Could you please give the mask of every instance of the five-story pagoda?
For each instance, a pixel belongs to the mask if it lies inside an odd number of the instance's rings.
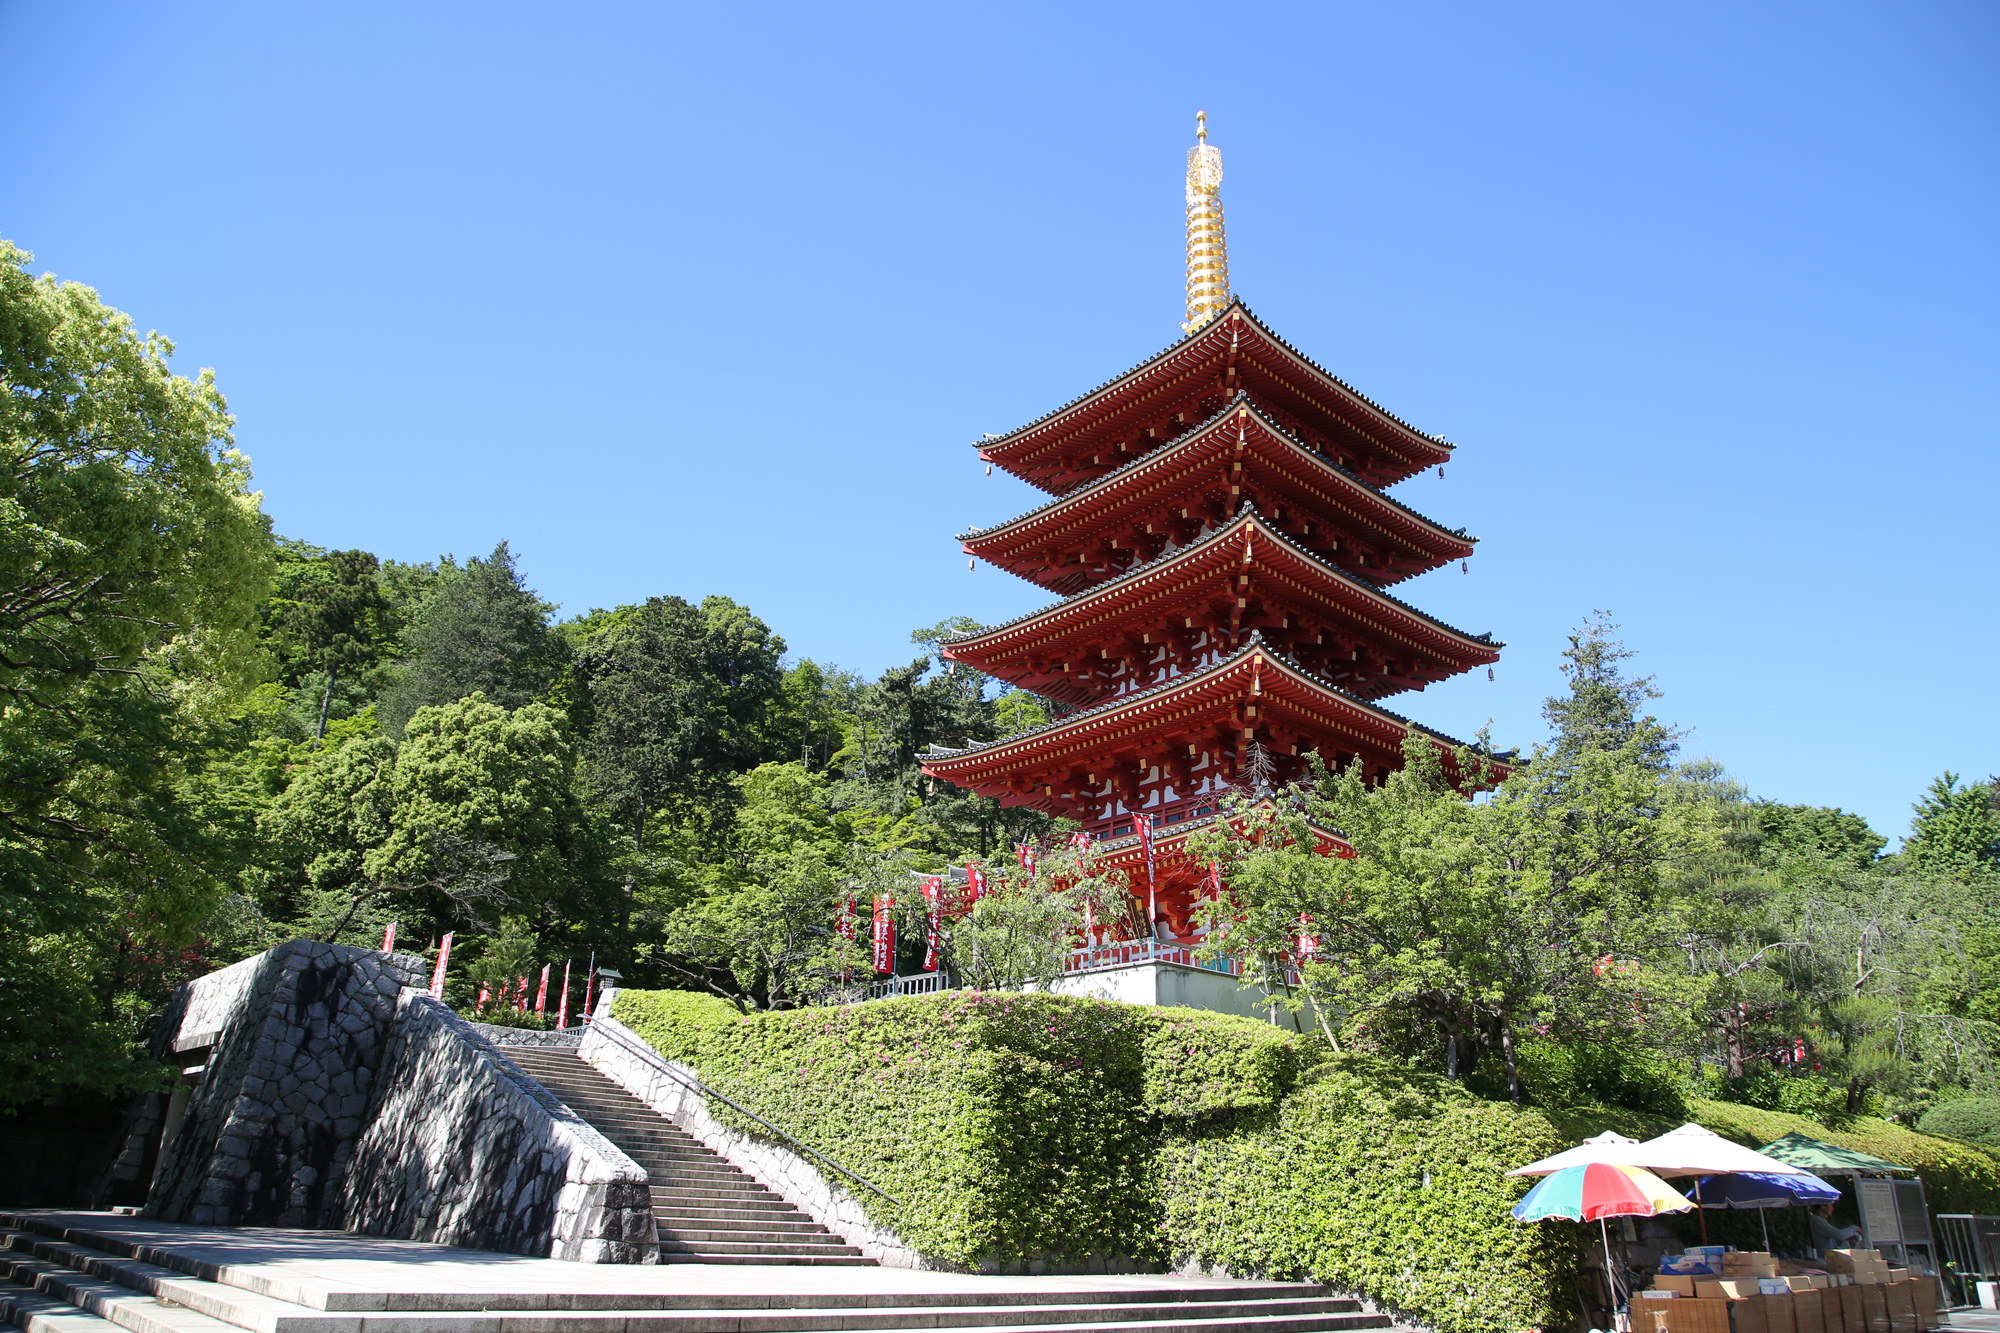
[[[1400,767],[1405,736],[1430,736],[1451,764],[1452,741],[1381,707],[1381,699],[1496,662],[1501,644],[1437,622],[1387,591],[1410,576],[1471,556],[1474,538],[1441,526],[1388,496],[1384,489],[1449,459],[1453,446],[1391,415],[1278,338],[1229,292],[1220,196],[1221,154],[1206,142],[1205,116],[1188,159],[1188,301],[1182,340],[1046,417],[979,445],[980,456],[1055,497],[1019,518],[962,536],[964,550],[1064,598],[1040,611],[946,642],[943,655],[1053,700],[1068,711],[1052,724],[999,742],[929,752],[923,771],[961,787],[1079,821],[1135,873],[1135,896],[1152,901],[1155,933],[1185,938],[1201,872],[1176,853],[1228,790],[1300,776],[1314,752],[1338,768],[1359,760],[1372,777]],[[1151,833],[1150,891],[1139,823]]]

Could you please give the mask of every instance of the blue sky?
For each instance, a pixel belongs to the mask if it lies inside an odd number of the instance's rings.
[[[412,561],[512,542],[533,585],[572,613],[658,594],[726,593],[753,606],[800,654],[870,673],[913,656],[908,631],[960,613],[993,622],[1046,600],[1012,575],[966,568],[952,535],[1027,509],[1037,493],[976,463],[971,440],[1025,423],[1179,336],[1183,157],[1200,106],[1222,151],[1234,287],[1280,333],[1396,413],[1459,444],[1456,463],[1398,486],[1399,499],[1484,539],[1470,574],[1438,570],[1398,590],[1446,621],[1510,641],[1499,669],[1391,702],[1441,730],[1533,743],[1567,629],[1605,607],[1666,694],[1658,709],[1760,796],[1857,809],[1892,836],[1933,774],[2000,770],[1993,573],[2000,473],[2000,9],[1986,3],[787,6],[257,5],[2,3],[0,233],[180,343],[180,368],[215,367],[281,533]]]

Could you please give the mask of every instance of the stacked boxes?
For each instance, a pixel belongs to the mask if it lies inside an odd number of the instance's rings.
[[[1634,1305],[1634,1333],[1927,1333],[1939,1327],[1937,1280],[1888,1266],[1876,1250],[1831,1251],[1826,1262],[1832,1273],[1781,1271],[1777,1260],[1770,1254],[1703,1247],[1664,1259],[1653,1289],[1639,1294],[1645,1301]]]
[[[1826,1267],[1832,1273],[1851,1277],[1856,1285],[1874,1285],[1886,1283],[1890,1280],[1890,1268],[1875,1249],[1836,1249],[1825,1252]]]

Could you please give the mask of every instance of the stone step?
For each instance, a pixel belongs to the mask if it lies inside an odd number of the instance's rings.
[[[661,1254],[676,1253],[705,1258],[715,1256],[753,1257],[769,1263],[780,1263],[795,1257],[861,1257],[859,1248],[836,1243],[814,1244],[751,1240],[724,1241],[663,1241],[660,1246]]]
[[[792,1223],[816,1225],[808,1215],[795,1209],[775,1208],[764,1210],[749,1208],[718,1208],[689,1205],[655,1199],[653,1209],[655,1216],[662,1219],[669,1217],[694,1222],[743,1222],[757,1224]]]
[[[116,1326],[101,1317],[87,1313],[58,1298],[50,1296],[9,1280],[0,1279],[0,1320],[28,1333],[115,1333]]]
[[[872,1260],[637,1099],[574,1054],[537,1051],[516,1062],[647,1172],[662,1258],[677,1261],[758,1262],[780,1264],[833,1262],[873,1264]],[[738,1218],[687,1216],[679,1211],[684,1205],[714,1211],[720,1206],[752,1215]],[[757,1216],[752,1203],[772,1204],[768,1215]]]
[[[43,1290],[0,1278],[0,1315],[28,1333],[234,1333],[692,1333],[895,1333],[904,1329],[971,1330],[1002,1328],[1014,1333],[1336,1333],[1391,1327],[1387,1316],[1360,1314],[1355,1302],[1317,1287],[1273,1283],[1214,1288],[1125,1287],[1101,1291],[996,1289],[949,1292],[788,1292],[756,1282],[757,1291],[648,1293],[609,1303],[602,1292],[565,1296],[558,1293],[460,1290],[390,1295],[411,1305],[386,1311],[380,1293],[349,1313],[331,1313],[127,1257],[140,1247],[112,1236],[90,1236],[124,1254],[19,1231],[0,1233],[0,1261],[36,1265],[28,1274]],[[669,1249],[662,1262],[765,1265],[769,1255],[720,1253],[701,1255]],[[789,1259],[807,1266],[852,1266],[868,1262],[850,1255],[812,1254]],[[200,1266],[164,1245],[147,1245],[144,1252],[180,1265]],[[214,1272],[237,1283],[258,1281],[256,1270],[222,1266]],[[114,1319],[78,1310],[63,1294],[103,1310]]]
[[[690,1200],[703,1199],[729,1200],[731,1206],[752,1206],[763,1203],[791,1208],[793,1205],[752,1178],[746,1176],[733,1181],[706,1182],[666,1177],[649,1182],[649,1191],[656,1200],[663,1195]]]
[[[747,1223],[678,1218],[656,1212],[654,1216],[660,1241],[723,1243],[727,1244],[758,1243],[846,1244],[815,1223],[789,1224]]]
[[[831,1234],[810,1218],[798,1221],[783,1221],[760,1218],[752,1220],[740,1219],[690,1217],[676,1211],[656,1208],[653,1213],[657,1226],[670,1227],[681,1234],[709,1231],[742,1235],[768,1236],[774,1239],[796,1237],[832,1239]]]

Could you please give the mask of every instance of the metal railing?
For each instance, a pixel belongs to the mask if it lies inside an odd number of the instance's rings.
[[[802,1153],[809,1155],[850,1179],[866,1187],[898,1207],[903,1206],[895,1197],[821,1151],[809,1145],[700,1079],[683,1074],[649,1045],[622,1030],[615,1023],[593,1022],[590,1026],[599,1036],[613,1042],[651,1067],[704,1098],[713,1098],[767,1129],[775,1136]]]
[[[1975,1304],[1973,1283],[1979,1281],[2000,1281],[2000,1216],[1968,1214],[1936,1214],[1935,1236],[1941,1253],[1941,1275],[1955,1282],[1960,1289],[1955,1293],[1959,1304]]]

